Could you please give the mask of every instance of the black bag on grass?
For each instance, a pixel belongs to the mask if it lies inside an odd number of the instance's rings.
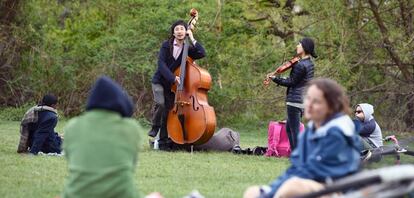
[[[182,145],[176,144],[171,141],[169,144],[169,149],[166,150],[168,151],[185,150],[189,151],[193,150],[198,151],[232,151],[233,148],[239,145],[240,140],[240,136],[238,132],[233,131],[232,129],[227,128],[223,128],[218,131],[211,137],[209,141],[204,144],[200,145],[194,145],[192,149],[190,144],[186,144]],[[150,139],[149,143],[151,148],[154,148],[154,140]]]
[[[223,128],[218,131],[211,137],[209,141],[204,144],[197,146],[195,146],[195,149],[217,151],[230,151],[237,145],[239,145],[240,141],[240,137],[239,133],[232,130],[232,129],[227,128]]]

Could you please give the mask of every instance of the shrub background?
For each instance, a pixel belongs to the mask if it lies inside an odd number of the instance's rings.
[[[105,74],[113,78],[126,88],[136,104],[135,116],[142,120],[149,120],[152,101],[151,78],[156,68],[157,54],[161,43],[168,37],[170,24],[177,19],[187,19],[190,8],[198,8],[200,15],[194,37],[206,47],[207,57],[197,62],[209,71],[213,79],[213,86],[209,93],[209,104],[215,108],[219,126],[238,125],[265,126],[270,119],[279,120],[285,117],[284,97],[286,89],[272,84],[267,88],[262,87],[264,76],[283,62],[290,59],[299,40],[305,36],[312,37],[316,42],[316,48],[319,58],[315,60],[316,76],[333,78],[347,88],[352,103],[369,102],[375,106],[377,119],[384,128],[395,130],[414,129],[414,50],[412,19],[413,8],[412,1],[382,1],[378,4],[370,4],[374,1],[327,1],[317,0],[310,2],[302,0],[293,1],[205,0],[171,0],[167,1],[121,0],[99,1],[49,0],[1,0],[0,15],[0,108],[29,106],[47,92],[55,93],[59,98],[59,108],[64,116],[78,115],[83,109],[90,86],[99,75]],[[387,29],[386,35],[382,31],[378,18],[373,14],[379,10],[379,16]],[[7,119],[16,120],[15,116],[2,115]],[[394,49],[397,59],[389,51]]]

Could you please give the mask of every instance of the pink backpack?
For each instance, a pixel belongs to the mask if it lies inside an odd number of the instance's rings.
[[[268,148],[264,156],[289,157],[291,152],[289,140],[288,135],[287,137],[286,126],[285,128],[286,122],[284,121],[280,121],[276,122],[272,120],[269,124],[268,131]],[[300,123],[300,132],[304,132],[304,127],[303,123]]]

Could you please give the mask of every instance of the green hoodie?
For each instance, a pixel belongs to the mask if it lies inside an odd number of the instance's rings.
[[[139,132],[143,130],[136,121],[130,118],[121,117],[119,113],[112,111],[97,109],[86,112],[82,115],[71,120],[69,122],[65,128],[65,133],[63,147],[68,162],[69,174],[65,188],[63,193],[63,197],[97,197],[101,198],[106,197],[129,197],[127,198],[139,197],[134,180],[134,171],[136,167],[139,137]]]

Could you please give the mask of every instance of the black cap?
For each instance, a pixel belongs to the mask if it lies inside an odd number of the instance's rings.
[[[86,107],[87,111],[95,109],[102,109],[109,110],[120,113],[124,117],[131,117],[133,114],[134,106],[129,95],[127,93],[121,86],[110,78],[106,76],[99,77],[90,91]]]
[[[58,99],[57,98],[57,97],[52,94],[46,94],[45,97],[44,95],[40,104],[41,105],[51,106],[57,104]]]
[[[314,47],[314,41],[310,38],[307,37],[303,38],[300,42],[306,54],[310,54],[312,57],[316,58],[318,57],[315,52],[314,49],[315,45]]]

